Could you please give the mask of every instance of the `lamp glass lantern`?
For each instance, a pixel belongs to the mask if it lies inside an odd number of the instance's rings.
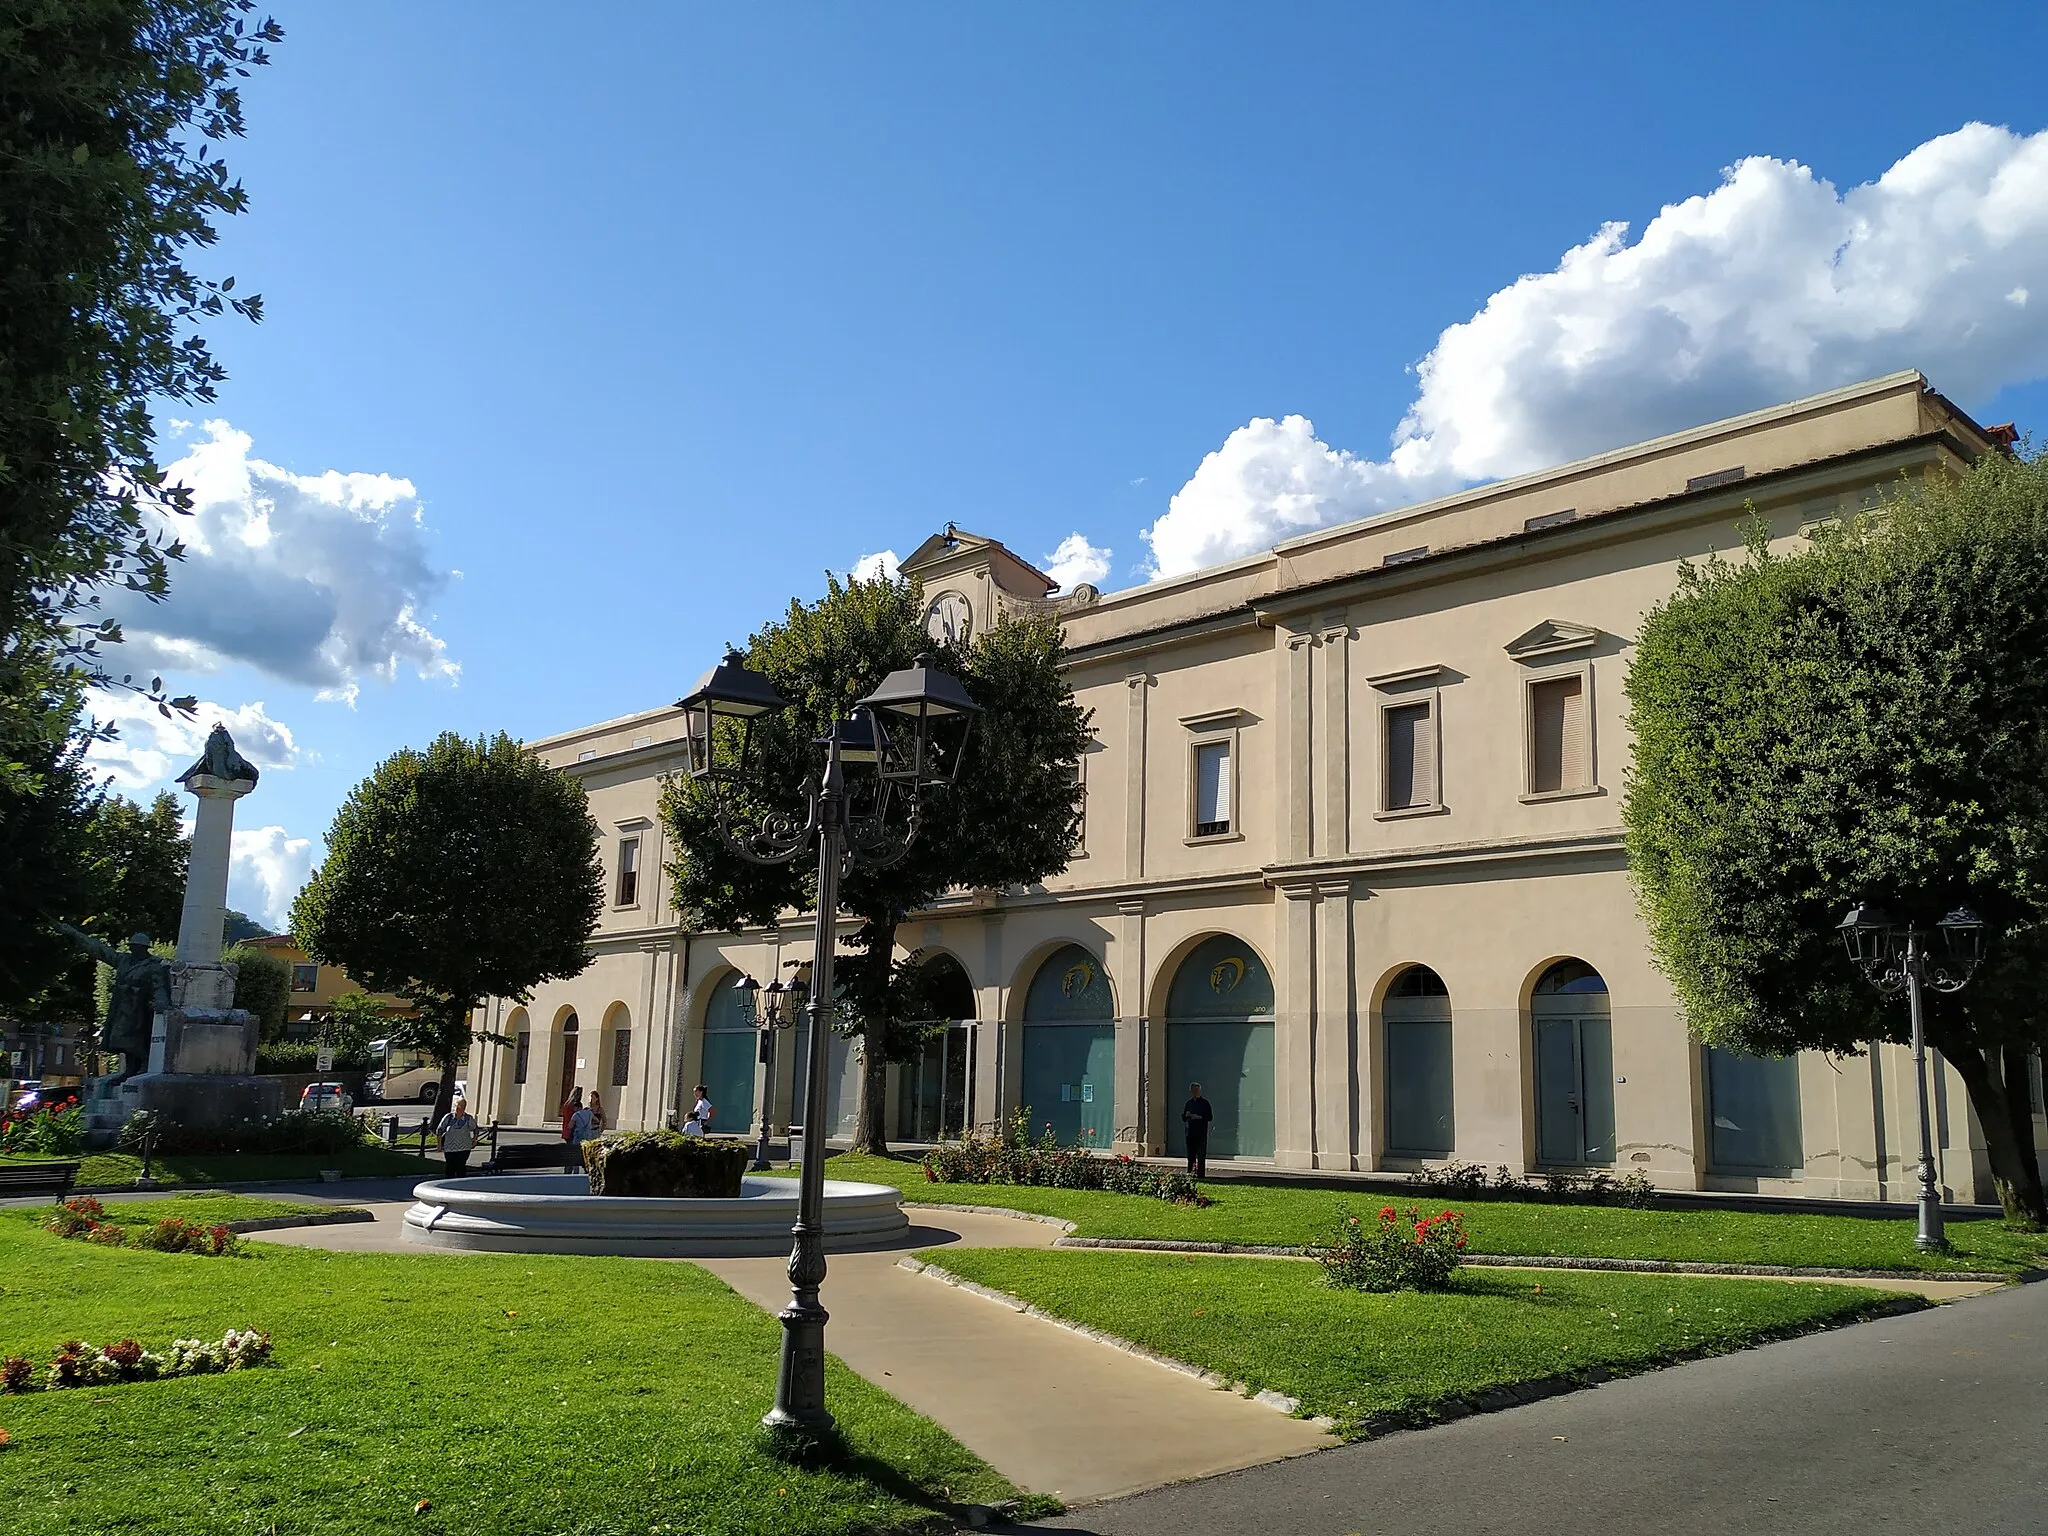
[[[1884,910],[1871,903],[1861,902],[1849,909],[1837,929],[1850,959],[1866,971],[1880,968],[1888,959],[1894,922]]]
[[[931,654],[923,654],[911,667],[892,672],[858,704],[874,720],[880,751],[880,769],[884,779],[917,787],[953,784],[964,756],[966,741],[979,708],[958,678],[939,667]]]
[[[1961,905],[1942,918],[1937,925],[1942,933],[1950,960],[1966,970],[1973,970],[1982,959],[1985,924],[1980,916],[1968,905]]]
[[[767,676],[748,669],[740,652],[730,648],[721,662],[702,676],[693,690],[677,702],[686,713],[686,727],[692,736],[691,776],[701,779],[731,776],[747,767],[752,753],[755,720],[787,708],[787,703]],[[718,746],[722,723],[728,732],[736,726],[739,734],[738,748]]]

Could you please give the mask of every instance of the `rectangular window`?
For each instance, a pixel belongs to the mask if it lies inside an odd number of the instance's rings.
[[[1232,780],[1229,742],[1198,743],[1194,749],[1195,788],[1194,837],[1223,836],[1231,831]]]
[[[317,964],[293,964],[292,969],[291,988],[292,992],[312,992],[316,990],[318,969]]]
[[[1431,807],[1438,803],[1435,731],[1431,703],[1425,702],[1388,706],[1383,712],[1385,747],[1382,809],[1390,811]]]
[[[1590,758],[1584,676],[1574,675],[1532,682],[1529,691],[1529,793],[1538,795],[1591,788]]]
[[[520,1030],[515,1037],[515,1046],[513,1079],[516,1084],[523,1084],[527,1081],[530,1058],[531,1038],[530,1032]]]
[[[1707,1050],[1710,1135],[1710,1166],[1714,1171],[1786,1173],[1804,1166],[1797,1057],[1760,1057],[1709,1046]]]
[[[631,1030],[622,1028],[615,1032],[611,1081],[614,1087],[625,1087],[629,1082],[631,1055]]]
[[[1073,825],[1075,837],[1074,853],[1077,857],[1085,852],[1086,828],[1086,805],[1085,756],[1077,757],[1072,774],[1073,794]]]
[[[634,905],[637,899],[638,858],[639,838],[626,838],[619,843],[618,862],[617,904],[621,906]]]

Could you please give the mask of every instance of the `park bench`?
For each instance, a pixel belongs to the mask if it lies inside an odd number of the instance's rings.
[[[500,1141],[496,1146],[492,1158],[483,1165],[482,1172],[499,1173],[523,1169],[573,1169],[581,1167],[580,1155],[565,1142],[509,1143]]]
[[[81,1166],[78,1160],[51,1160],[25,1163],[0,1163],[0,1197],[48,1194],[61,1200],[74,1186]]]

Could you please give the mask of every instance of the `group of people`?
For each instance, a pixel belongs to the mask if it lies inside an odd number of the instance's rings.
[[[586,1103],[584,1088],[576,1085],[560,1108],[561,1136],[573,1148],[580,1149],[582,1143],[601,1135],[608,1126],[607,1114],[599,1093],[593,1088]]]
[[[465,1096],[457,1094],[436,1128],[436,1137],[451,1177],[466,1173],[468,1163],[480,1137],[478,1123],[470,1113]],[[576,1086],[560,1108],[561,1136],[573,1150],[580,1150],[583,1143],[602,1134],[608,1126],[607,1112],[597,1091],[592,1090],[586,1099],[584,1088]],[[707,1133],[715,1113],[705,1084],[694,1087],[692,1110],[682,1129],[685,1135],[701,1137]]]

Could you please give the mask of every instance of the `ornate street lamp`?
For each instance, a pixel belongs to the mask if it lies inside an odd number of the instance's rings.
[[[826,1273],[822,1197],[830,1016],[834,1006],[837,895],[841,876],[852,861],[881,868],[902,860],[919,832],[923,792],[955,782],[977,707],[960,682],[925,656],[890,675],[812,744],[822,750],[823,768],[800,822],[788,809],[746,810],[749,779],[758,777],[759,723],[788,707],[770,680],[746,668],[742,655],[732,650],[677,705],[686,711],[693,747],[690,772],[711,794],[720,834],[740,857],[762,864],[785,864],[815,846],[817,856],[815,945],[808,1004],[810,1026],[798,1212],[788,1267],[793,1299],[780,1315],[784,1330],[775,1404],[762,1421],[768,1427],[822,1432],[834,1423],[825,1405],[824,1328],[829,1317],[818,1297]]]
[[[1917,1086],[1920,1153],[1919,1157],[1916,1249],[1938,1253],[1948,1249],[1933,1156],[1923,1010],[1923,989],[1930,986],[1942,993],[1954,993],[1965,987],[1983,957],[1984,922],[1970,907],[1960,905],[1934,925],[1942,936],[1942,955],[1931,954],[1926,930],[1910,922],[1901,924],[1881,908],[1866,902],[1853,905],[1837,928],[1850,958],[1884,996],[1907,993],[1911,1023],[1911,1047]]]
[[[778,1032],[792,1028],[797,1020],[794,1004],[796,990],[777,979],[764,988],[751,977],[743,975],[734,985],[743,995],[743,1006],[759,1033],[758,1059],[765,1067],[765,1088],[761,1098],[759,1131],[755,1157],[748,1170],[755,1172],[767,1171],[771,1166],[768,1153],[775,1088],[775,1037]]]

